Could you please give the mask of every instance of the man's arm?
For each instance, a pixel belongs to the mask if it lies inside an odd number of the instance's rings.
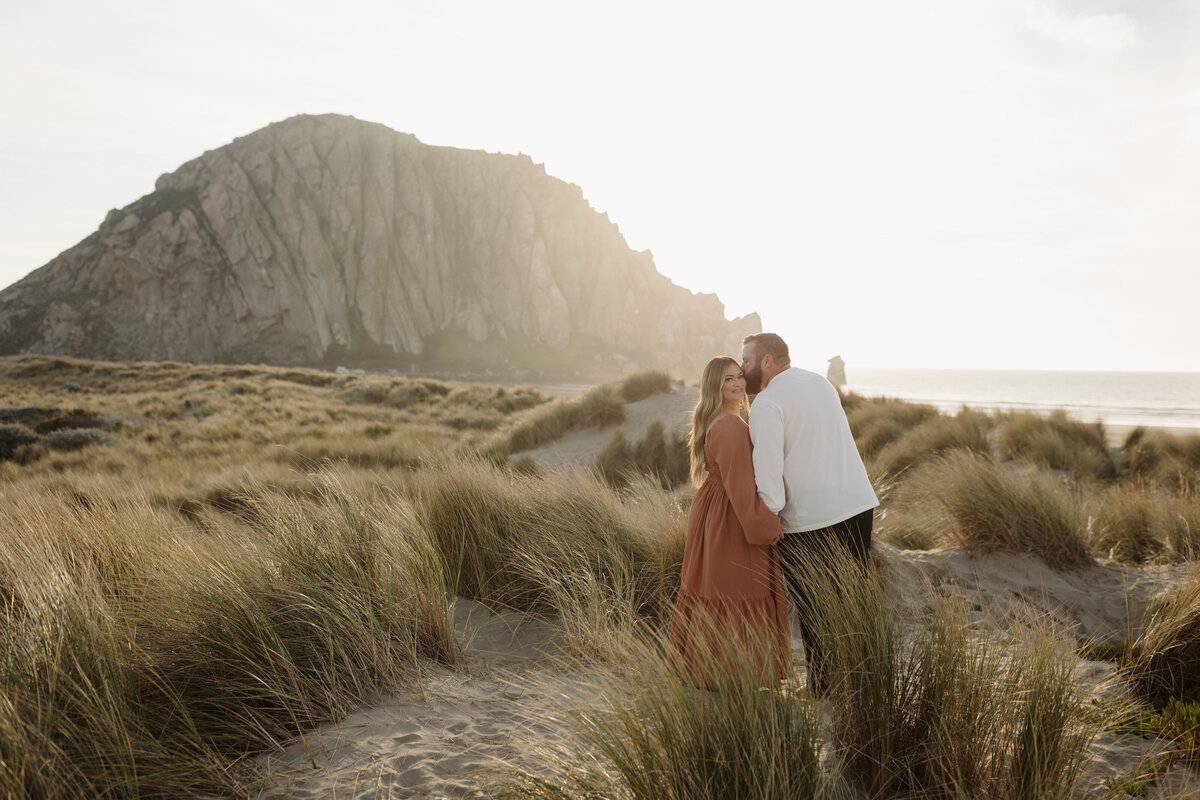
[[[753,468],[758,493],[764,504],[775,514],[779,514],[786,502],[786,492],[783,478],[784,466],[784,425],[781,410],[772,404],[759,402],[753,406],[750,417],[750,432],[753,445]]]

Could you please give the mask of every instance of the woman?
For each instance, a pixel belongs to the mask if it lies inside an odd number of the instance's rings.
[[[751,657],[762,685],[772,685],[786,674],[790,661],[790,633],[782,572],[774,543],[783,535],[779,518],[768,510],[758,497],[754,479],[749,431],[740,413],[748,410],[744,378],[737,360],[721,355],[710,360],[702,373],[699,399],[693,411],[690,436],[692,482],[699,487],[690,507],[680,590],[672,622],[670,642],[689,678],[699,686],[713,686],[730,657]]]

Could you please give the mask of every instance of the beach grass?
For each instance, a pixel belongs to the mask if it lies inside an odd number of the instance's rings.
[[[1084,423],[1071,419],[1063,411],[1055,411],[1046,416],[1029,413],[999,414],[997,428],[997,448],[1001,457],[1009,459],[1022,459],[1050,469],[1066,471],[1077,479],[1113,480],[1117,475],[1117,468],[1108,450],[1106,433],[1102,423]]]
[[[965,407],[953,415],[939,415],[930,417],[908,429],[896,439],[881,447],[873,459],[873,468],[877,473],[887,476],[898,476],[920,463],[950,451],[962,451],[987,454],[991,452],[989,436],[993,422],[988,415]]]
[[[1135,486],[1123,485],[1089,492],[1087,505],[1090,516],[1090,542],[1093,550],[1119,562],[1134,564],[1148,563],[1165,552],[1168,546],[1166,525],[1170,522],[1169,512],[1161,506],[1163,499],[1156,493]],[[1188,542],[1186,535],[1177,538],[1177,544],[1187,553]]]
[[[677,590],[682,557],[683,513],[671,496],[643,485],[640,491],[617,495],[595,475],[579,470],[556,471],[540,477],[523,475],[480,461],[457,459],[434,465],[415,476],[409,488],[421,509],[422,523],[449,569],[456,594],[483,602],[541,615],[556,615],[565,624],[572,649],[599,657],[611,629],[619,633],[644,624],[662,626]]]
[[[1035,619],[1016,625],[997,622],[985,629],[971,623],[967,599],[925,590],[923,602],[909,606],[898,602],[886,576],[874,570],[864,572],[845,552],[799,564],[798,576],[808,588],[807,603],[796,609],[825,643],[833,747],[843,757],[846,776],[868,797],[1069,797],[1078,779],[1082,757],[1095,731],[1081,712],[1085,701],[1073,674],[1075,658],[1059,634]]]
[[[631,443],[626,440],[623,431],[616,430],[605,446],[596,456],[594,462],[595,469],[608,485],[616,489],[622,489],[638,478],[649,478],[655,481],[664,489],[673,489],[687,482],[690,477],[690,464],[686,438],[678,433],[668,434],[662,419],[655,419],[648,426],[641,440]]]
[[[867,592],[827,624],[869,633],[839,638],[847,679],[820,705],[796,690],[753,694],[735,678],[721,692],[699,695],[666,668],[662,647],[679,578],[690,485],[664,488],[662,465],[674,453],[664,425],[628,447],[634,463],[614,488],[588,467],[550,472],[500,464],[517,442],[547,441],[567,430],[620,421],[630,397],[671,383],[653,375],[556,400],[531,389],[269,367],[105,363],[42,357],[0,358],[0,431],[10,443],[0,463],[0,796],[25,797],[243,797],[262,781],[254,758],[391,691],[419,685],[425,668],[462,666],[448,608],[457,595],[555,620],[572,673],[603,675],[604,705],[576,707],[553,722],[581,717],[568,754],[527,780],[560,797],[634,796],[633,791],[698,791],[689,770],[709,785],[766,797],[784,779],[815,796],[835,796],[846,787],[916,796],[1058,797],[1076,779],[1082,738],[1060,638],[984,630],[951,600],[931,601],[916,617],[862,588],[832,588],[839,600]],[[880,482],[879,536],[909,546],[1032,553],[1060,570],[1088,565],[1095,555],[1138,564],[1200,556],[1200,504],[1192,487],[1193,445],[1143,430],[1116,456],[1116,476],[1039,456],[1036,443],[1002,449],[1006,419],[849,396],[852,425]],[[1129,680],[1156,703],[1193,698],[1194,588],[1157,607],[1132,655]],[[750,777],[712,754],[732,747],[759,771]],[[830,707],[840,727],[814,733],[808,715]],[[974,765],[964,755],[971,746],[990,754]],[[763,745],[767,734],[789,744],[786,752]]]
[[[1141,696],[1158,708],[1165,707],[1170,700],[1200,704],[1200,574],[1193,574],[1190,579],[1151,607],[1145,627],[1134,648],[1134,657],[1125,674]]]
[[[863,457],[869,459],[877,455],[882,448],[902,437],[907,432],[927,421],[939,416],[937,409],[930,405],[913,403],[888,398],[868,399],[849,392],[841,396],[850,426]]]
[[[849,797],[835,764],[822,762],[821,716],[814,702],[788,685],[772,690],[763,690],[750,653],[725,660],[711,671],[722,676],[719,685],[707,690],[697,689],[655,650],[642,646],[624,671],[602,673],[586,681],[590,703],[557,710],[553,719],[539,718],[539,724],[550,724],[574,734],[569,744],[532,753],[537,768],[503,770],[487,788],[490,796],[514,799],[617,798],[656,800],[663,798],[793,798],[809,800]]]
[[[1183,497],[1195,498],[1200,490],[1200,434],[1185,436],[1173,436],[1157,430],[1137,427],[1128,434],[1122,446],[1121,465],[1134,480],[1173,492]]]
[[[449,598],[442,566],[415,527],[413,510],[399,494],[383,495],[348,476],[319,475],[315,501],[303,502],[251,487],[243,501],[255,524],[213,510],[203,534],[187,528],[167,508],[126,497],[87,503],[42,495],[6,496],[0,512],[0,596],[5,597],[0,702],[7,712],[0,751],[20,754],[0,765],[0,782],[16,797],[226,796],[243,790],[255,777],[244,756],[282,744],[412,679],[422,658],[453,664],[457,651],[448,616]]]
[[[925,518],[933,528],[934,541],[980,554],[996,552],[1032,553],[1053,568],[1063,570],[1085,567],[1094,563],[1087,538],[1087,519],[1078,498],[1055,477],[1041,473],[1013,470],[986,457],[967,452],[951,452],[931,461],[914,474],[903,490],[903,499],[911,506],[923,507],[929,515]]]

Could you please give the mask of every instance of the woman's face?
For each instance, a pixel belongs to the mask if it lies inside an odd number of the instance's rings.
[[[746,383],[741,368],[734,363],[725,368],[722,385],[722,401],[725,406],[739,406],[745,397],[745,389]]]

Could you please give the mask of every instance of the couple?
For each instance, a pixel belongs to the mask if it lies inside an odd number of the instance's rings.
[[[733,645],[750,655],[764,686],[784,678],[790,663],[790,638],[785,584],[795,603],[804,608],[805,587],[796,577],[796,567],[806,559],[824,559],[839,545],[866,568],[876,499],[853,439],[837,391],[822,375],[791,367],[786,343],[775,333],[760,333],[744,338],[741,365],[728,355],[710,359],[702,374],[699,400],[693,412],[690,435],[691,479],[699,488],[689,511],[681,585],[670,632],[671,645],[689,676],[699,685],[712,685],[721,666],[719,652]],[[806,654],[809,692],[820,697],[828,688],[821,645],[802,613],[799,624]],[[751,413],[746,393],[758,395]],[[749,412],[749,426],[742,420],[742,412]]]

